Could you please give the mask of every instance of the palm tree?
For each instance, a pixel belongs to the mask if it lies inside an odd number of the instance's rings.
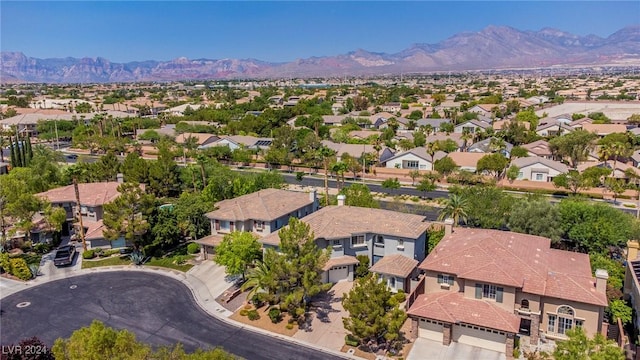
[[[460,220],[463,220],[466,224],[468,217],[467,213],[469,205],[467,199],[463,196],[456,194],[450,194],[448,199],[446,205],[441,212],[438,218],[441,221],[447,218],[453,218],[453,226],[458,225]]]
[[[344,177],[344,173],[348,171],[348,167],[346,163],[341,161],[335,162],[337,163],[332,164],[331,170],[336,174],[337,178],[337,186],[339,192],[341,188],[340,183],[340,179],[342,179],[342,187],[344,187],[345,180]]]
[[[247,299],[254,300],[260,294],[267,294],[267,296],[271,295],[270,292],[274,289],[275,281],[272,271],[267,263],[263,262],[258,262],[254,268],[250,270],[247,276],[247,281],[242,284],[241,289],[243,291],[250,289],[252,290],[247,295]]]
[[[317,151],[318,156],[321,160],[323,164],[324,170],[324,174],[325,196],[325,205],[327,206],[329,205],[328,184],[328,180],[329,164],[331,159],[336,153],[335,151],[325,146],[321,146]]]
[[[463,148],[466,150],[468,143],[468,141],[473,139],[474,136],[473,135],[469,130],[470,129],[464,128],[463,131],[461,138],[464,142],[463,144]]]

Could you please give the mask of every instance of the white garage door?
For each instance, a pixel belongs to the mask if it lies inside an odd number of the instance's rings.
[[[335,283],[341,280],[345,280],[348,279],[349,271],[348,266],[336,266],[338,267],[334,267],[329,270],[329,282],[331,283]]]
[[[419,337],[441,342],[443,341],[443,323],[431,320],[425,319],[420,319],[419,324],[418,333]]]
[[[465,324],[453,326],[453,341],[490,350],[505,353],[506,334],[503,332]]]

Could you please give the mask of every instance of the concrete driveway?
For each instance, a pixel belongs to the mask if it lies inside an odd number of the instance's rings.
[[[421,360],[425,359],[434,360],[449,360],[454,359],[477,360],[506,360],[505,354],[464,344],[453,342],[448,346],[444,345],[440,342],[421,338],[416,339],[406,360]]]
[[[344,328],[342,320],[343,317],[348,317],[348,313],[343,309],[342,302],[343,294],[350,291],[353,286],[353,282],[345,281],[340,281],[333,286],[326,295],[312,301],[313,314],[309,326],[302,328],[294,334],[294,338],[336,351],[340,351],[344,344],[344,338],[347,333]]]

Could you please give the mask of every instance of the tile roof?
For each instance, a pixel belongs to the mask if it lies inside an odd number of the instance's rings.
[[[385,161],[389,161],[403,156],[408,154],[412,154],[424,160],[429,162],[433,162],[447,156],[447,152],[439,151],[434,152],[433,161],[431,155],[427,151],[426,147],[418,147],[402,152],[398,153],[391,157]]]
[[[224,235],[218,234],[212,234],[214,235],[209,235],[204,237],[200,239],[195,240],[194,242],[202,245],[213,246],[219,246],[223,239],[224,239]]]
[[[464,278],[521,288],[523,292],[603,306],[607,305],[606,295],[596,291],[588,255],[554,249],[550,249],[550,240],[543,237],[504,231],[460,228],[456,228],[454,233],[442,239],[438,245],[419,266],[420,269],[448,273]]]
[[[206,214],[209,219],[214,219],[234,221],[258,220],[267,221],[271,221],[303,207],[312,204],[308,193],[269,188],[235,198],[221,201],[215,204],[218,209]]]
[[[403,278],[407,278],[414,270],[418,264],[418,261],[400,254],[393,254],[385,256],[374,264],[369,270],[373,272],[395,276]]]
[[[569,167],[562,163],[549,159],[536,156],[529,156],[531,157],[526,157],[514,159],[511,164],[516,166],[521,169],[527,167],[539,164],[541,164],[547,167],[555,170],[561,173],[566,173],[569,171]]]
[[[585,123],[581,125],[583,129],[589,132],[594,132],[599,135],[607,135],[613,133],[625,133],[627,130],[626,126],[621,124],[595,124]]]
[[[81,205],[90,206],[101,206],[114,200],[120,195],[117,189],[120,183],[116,182],[104,182],[100,183],[82,183],[78,184],[78,187]],[[53,203],[69,202],[75,204],[76,202],[75,190],[73,185],[68,185],[68,186],[52,189],[48,191],[36,194],[39,197],[44,198]]]
[[[474,168],[477,167],[477,163],[481,158],[488,154],[481,153],[459,152],[453,152],[448,154],[448,157],[452,159],[458,166],[463,167],[470,167]]]
[[[301,219],[305,223],[309,224],[316,238],[335,239],[350,238],[352,234],[373,233],[414,239],[426,232],[430,225],[423,216],[403,213],[387,210],[347,206],[327,206]],[[271,245],[279,245],[280,241],[278,232],[274,232],[259,240],[263,243]]]
[[[184,133],[177,135],[175,139],[176,143],[182,144],[186,142],[190,138],[196,139],[197,144],[202,145],[209,142],[215,141],[219,139],[219,137],[213,134],[203,133]]]
[[[87,228],[85,235],[85,239],[88,240],[100,239],[104,239],[104,233],[105,227],[102,220],[96,221],[89,221],[83,220],[83,226]]]
[[[433,319],[454,324],[459,323],[471,324],[512,333],[519,333],[520,318],[514,314],[503,309],[487,301],[478,299],[465,298],[463,293],[457,292],[440,292],[436,293],[419,295],[408,311],[407,315]]]
[[[464,140],[462,140],[462,133],[451,133],[447,135],[448,134],[442,133],[435,133],[437,134],[432,134],[426,137],[426,143],[429,143],[437,141],[443,141],[449,139],[455,142],[460,147],[464,144]]]
[[[538,156],[551,156],[552,154],[549,143],[543,140],[539,140],[528,144],[521,145],[521,147]]]
[[[344,256],[334,257],[329,259],[323,268],[324,271],[327,271],[333,267],[338,266],[342,266],[358,264],[359,262],[356,257],[346,255]]]

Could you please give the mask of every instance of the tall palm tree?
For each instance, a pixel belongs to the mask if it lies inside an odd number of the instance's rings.
[[[328,180],[329,164],[332,158],[336,153],[335,151],[325,146],[322,146],[317,150],[318,156],[321,160],[323,164],[324,170],[324,175],[325,197],[325,205],[327,206],[329,205],[328,184]]]
[[[468,216],[467,212],[469,207],[468,200],[463,196],[456,194],[450,194],[448,199],[446,205],[441,212],[438,218],[441,221],[447,218],[453,218],[453,226],[458,225],[460,220],[462,220],[466,223]]]
[[[247,276],[247,281],[242,284],[241,289],[243,291],[251,289],[247,296],[250,301],[255,299],[260,294],[267,294],[267,296],[271,295],[271,291],[273,291],[276,283],[270,266],[264,262],[258,262],[254,268],[250,270]]]

